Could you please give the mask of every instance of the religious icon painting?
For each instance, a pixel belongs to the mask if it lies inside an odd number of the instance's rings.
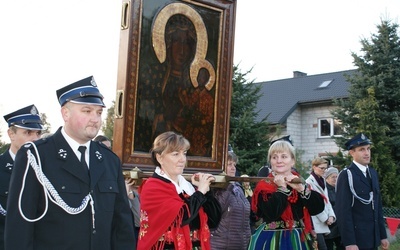
[[[143,0],[141,1],[122,1],[122,11],[118,76],[114,131],[114,151],[121,157],[124,167],[153,168],[149,152],[155,137],[166,131],[174,131],[183,135],[190,141],[191,145],[188,155],[188,170],[196,171],[205,169],[211,172],[221,172],[228,146],[229,114],[230,108],[233,58],[233,39],[236,1],[211,0],[195,1]]]

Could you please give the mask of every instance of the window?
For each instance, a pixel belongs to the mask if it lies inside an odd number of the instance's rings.
[[[342,133],[341,123],[339,121],[332,118],[321,118],[319,119],[318,120],[318,137],[321,138],[325,138],[333,136],[340,136]]]
[[[329,80],[322,82],[319,86],[318,88],[325,88],[329,86],[329,84],[334,80]]]

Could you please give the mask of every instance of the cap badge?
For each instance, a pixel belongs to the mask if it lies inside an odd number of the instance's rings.
[[[38,111],[35,106],[32,106],[31,111],[30,109],[30,114],[34,115],[38,115]]]
[[[364,134],[361,134],[361,139],[363,140],[367,139],[366,138]]]
[[[97,87],[97,85],[94,79],[94,77],[92,77],[91,81],[91,85],[95,87]]]

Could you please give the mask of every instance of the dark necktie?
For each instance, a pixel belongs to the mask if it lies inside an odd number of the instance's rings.
[[[372,185],[372,180],[368,167],[366,170],[366,177],[370,184]]]
[[[86,146],[79,146],[78,151],[81,152],[81,159],[80,159],[82,166],[86,168],[86,170],[88,170],[88,166],[86,162],[85,157]]]

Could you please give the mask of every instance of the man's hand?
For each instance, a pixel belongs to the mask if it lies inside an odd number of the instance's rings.
[[[381,243],[382,250],[388,250],[389,248],[390,243],[389,242],[387,239],[383,239],[382,238]]]
[[[345,249],[348,250],[359,250],[358,246],[356,245],[349,245],[348,247],[347,245]]]

